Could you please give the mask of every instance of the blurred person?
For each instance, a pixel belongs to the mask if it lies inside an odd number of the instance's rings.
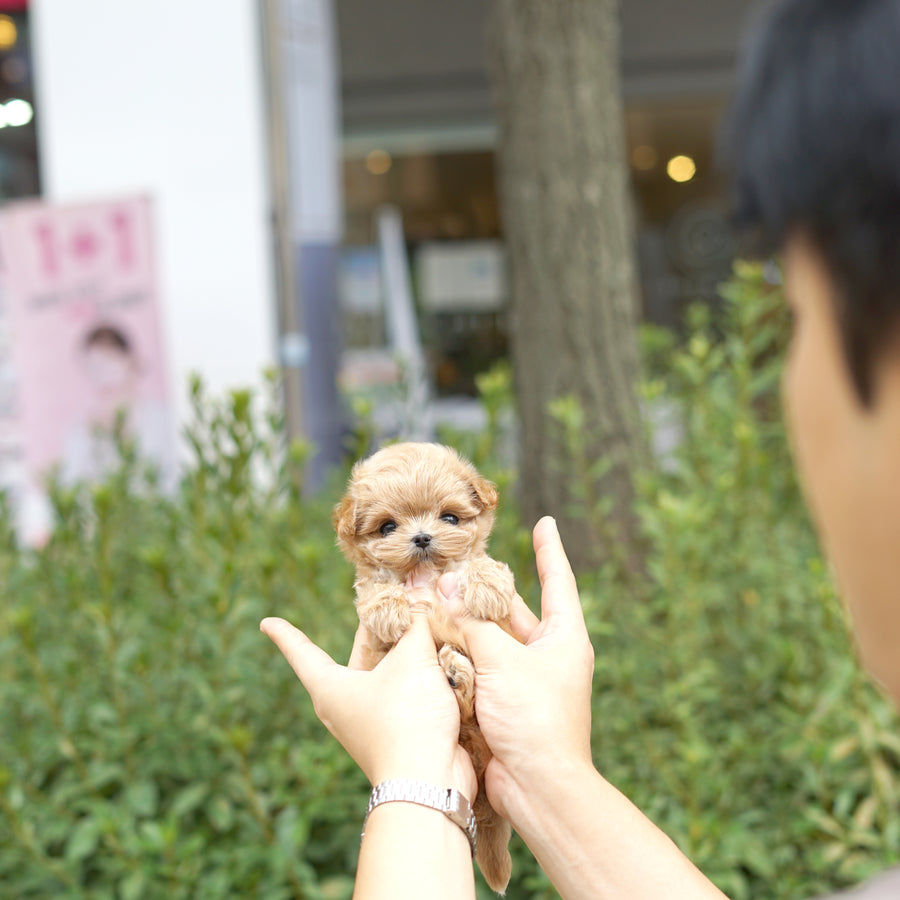
[[[166,405],[143,398],[142,384],[143,370],[132,343],[121,328],[103,321],[93,326],[78,342],[76,351],[83,389],[81,408],[63,435],[58,458],[58,476],[61,483],[69,486],[82,482],[95,483],[109,475],[120,462],[116,436],[117,422],[121,418],[122,438],[134,441],[139,457],[155,466],[159,474],[159,484],[166,491],[174,489],[177,476],[174,446],[169,409]],[[44,483],[33,474],[23,473],[21,487],[14,491],[16,530],[24,545],[37,548],[44,546],[50,538],[54,525],[54,511]]]
[[[900,0],[785,0],[773,6],[743,58],[728,134],[738,220],[763,252],[782,251],[786,297],[796,320],[782,385],[788,430],[806,497],[851,617],[863,662],[900,705],[900,565],[895,558],[900,535]],[[540,621],[520,603],[513,624],[520,643],[493,624],[465,617],[452,574],[435,585],[412,585],[415,615],[410,630],[373,672],[358,671],[359,648],[368,636],[358,631],[348,668],[341,667],[286,621],[268,618],[260,626],[278,645],[313,698],[317,714],[373,781],[402,777],[471,792],[474,779],[456,747],[458,716],[452,692],[442,677],[420,608],[426,602],[443,602],[460,623],[477,669],[477,719],[494,755],[486,773],[486,789],[491,803],[518,831],[565,900],[596,898],[718,898],[723,896],[658,829],[594,768],[590,745],[590,700],[593,657],[573,577],[553,519],[542,519],[534,529],[534,545],[542,592]],[[367,824],[354,895],[357,899],[474,897],[470,851],[461,828],[432,808],[394,801],[375,808]],[[899,870],[887,873],[851,894],[858,900],[900,898]]]
[[[99,323],[86,333],[78,345],[79,365],[85,383],[84,414],[70,428],[64,440],[60,477],[64,483],[99,480],[115,468],[119,458],[115,443],[116,419],[121,416],[124,437],[135,440],[139,455],[159,466],[165,484],[171,480],[174,464],[168,409],[162,404],[150,402],[141,396],[141,366],[131,342],[122,329],[108,323]]]

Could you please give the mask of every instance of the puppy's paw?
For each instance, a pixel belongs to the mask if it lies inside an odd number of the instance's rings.
[[[451,686],[454,690],[459,705],[462,722],[470,721],[474,715],[475,671],[472,662],[457,648],[446,643],[440,650],[438,656],[442,668]]]
[[[515,592],[514,578],[508,566],[489,560],[490,565],[481,566],[469,576],[464,595],[464,602],[467,609],[474,617],[496,621],[508,619],[511,613],[511,605]]]
[[[408,628],[411,623],[411,613],[408,593],[403,585],[390,585],[358,603],[357,609],[360,621],[364,625],[380,640],[387,646],[395,644]]]

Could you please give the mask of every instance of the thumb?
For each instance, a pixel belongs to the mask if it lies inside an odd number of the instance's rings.
[[[430,661],[437,659],[437,652],[429,621],[432,607],[432,603],[417,597],[416,594],[426,594],[424,590],[410,591],[412,601],[410,608],[411,616],[410,625],[401,637],[390,654],[397,658],[424,657]],[[434,597],[429,590],[428,595]]]
[[[301,682],[314,700],[323,681],[330,672],[340,668],[328,654],[316,645],[302,632],[286,621],[280,618],[265,618],[260,624],[260,630],[272,640],[282,653]]]
[[[584,627],[584,619],[576,581],[566,554],[555,520],[548,516],[541,519],[534,528],[533,539],[537,568],[542,591],[541,602],[542,620],[572,627]]]
[[[476,618],[466,609],[462,596],[458,577],[454,574],[449,573],[442,576],[437,583],[437,599],[448,615],[460,629],[466,649],[475,666],[476,671],[489,667],[509,652],[511,647],[520,647],[520,643],[494,622]]]

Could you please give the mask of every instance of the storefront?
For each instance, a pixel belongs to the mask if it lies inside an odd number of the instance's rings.
[[[484,37],[488,4],[475,0],[448,5],[422,4],[409,0],[338,0],[344,133],[345,249],[342,271],[345,338],[351,348],[381,340],[377,291],[376,210],[388,203],[401,210],[423,341],[437,394],[472,393],[474,375],[505,354],[508,339],[506,282],[502,270],[502,233],[494,171],[495,130],[488,73],[490,48]],[[716,168],[716,136],[730,87],[738,36],[760,3],[752,0],[724,0],[712,7],[698,0],[670,4],[651,0],[622,0],[622,45],[628,155],[631,169],[643,316],[649,321],[676,327],[687,304],[696,300],[715,301],[717,286],[730,271],[733,247],[727,224],[723,179]],[[438,266],[446,283],[437,299],[431,296],[429,274]]]

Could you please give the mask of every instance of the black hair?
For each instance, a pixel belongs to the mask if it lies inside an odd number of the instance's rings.
[[[98,345],[113,347],[127,354],[131,351],[130,343],[124,333],[115,327],[104,323],[93,328],[83,339],[83,348],[87,350]]]
[[[836,314],[850,373],[861,400],[868,405],[873,401],[872,365],[893,334],[900,318],[900,0],[784,0],[773,5],[754,33],[742,57],[732,109],[723,135],[726,161],[732,171],[735,221],[754,255],[773,253],[795,233],[804,232],[821,254],[836,288]]]

